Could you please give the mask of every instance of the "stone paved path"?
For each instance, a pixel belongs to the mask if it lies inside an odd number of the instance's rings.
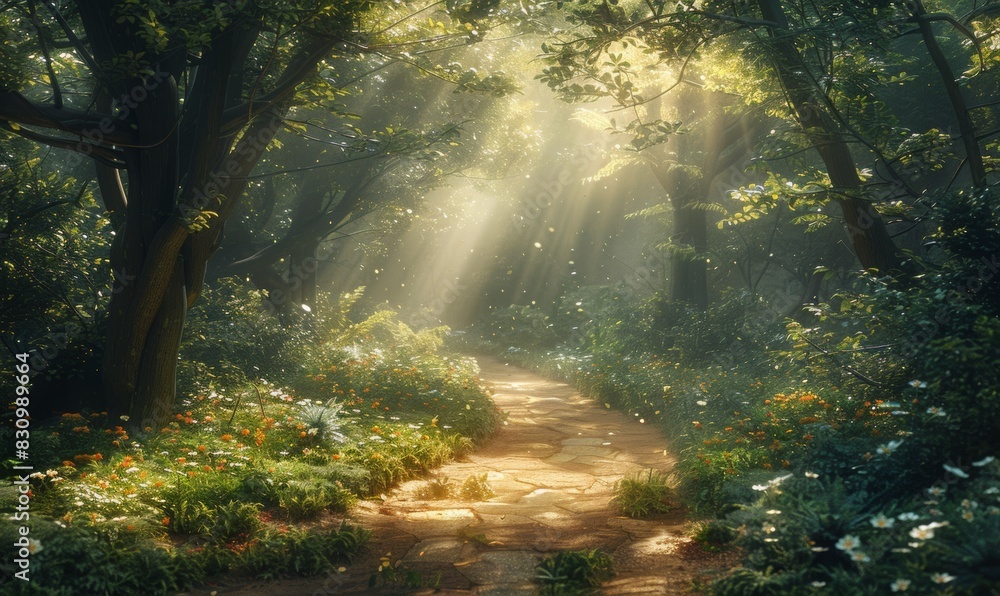
[[[601,548],[613,556],[617,575],[602,588],[605,594],[687,594],[700,563],[685,559],[677,550],[690,540],[684,535],[685,516],[679,511],[641,520],[620,517],[611,502],[613,483],[628,472],[649,468],[669,471],[675,460],[664,449],[666,441],[655,428],[579,395],[570,387],[496,361],[481,360],[482,378],[493,386],[498,407],[510,414],[505,425],[490,442],[462,461],[447,464],[437,472],[457,486],[470,475],[486,473],[496,496],[486,501],[422,500],[416,495],[427,480],[406,482],[380,500],[361,502],[349,517],[375,532],[365,555],[344,572],[317,580],[282,581],[225,593],[282,595],[366,593],[443,593],[493,595],[535,594],[534,567],[546,553],[564,549]],[[401,584],[368,587],[368,580],[383,556],[388,556],[401,578],[408,572],[425,584],[425,588],[408,588]]]

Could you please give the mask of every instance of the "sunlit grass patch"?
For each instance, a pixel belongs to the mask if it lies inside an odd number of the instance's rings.
[[[462,483],[459,493],[462,498],[469,501],[485,501],[497,495],[488,481],[488,473],[469,475]]]
[[[160,573],[169,579],[147,585],[125,572],[107,581],[136,582],[135,593],[160,593],[183,590],[211,574],[231,571],[270,578],[288,575],[315,575],[352,555],[368,536],[364,530],[345,527],[333,533],[320,529],[336,522],[359,497],[377,494],[396,483],[413,478],[473,448],[474,442],[491,434],[501,417],[477,378],[476,361],[437,353],[438,339],[434,333],[414,334],[385,315],[354,331],[351,345],[338,340],[327,342],[306,361],[305,375],[285,378],[281,384],[260,379],[243,383],[206,374],[194,380],[164,425],[130,432],[128,419],[110,421],[104,413],[68,413],[50,425],[33,428],[35,464],[41,471],[31,476],[32,519],[47,529],[32,536],[44,550],[39,563],[87,550],[91,569],[104,568],[98,559],[115,557],[134,562],[140,556],[154,578]],[[33,586],[43,588],[60,575],[35,576]],[[16,491],[0,490],[5,505],[17,499]],[[0,534],[16,530],[8,519],[1,521]],[[111,592],[96,582],[85,593]],[[394,338],[387,347],[377,344],[387,333]]]
[[[666,512],[674,507],[671,499],[673,492],[672,483],[668,476],[658,471],[651,469],[630,474],[615,483],[613,500],[623,514],[630,517],[643,517],[651,514]]]

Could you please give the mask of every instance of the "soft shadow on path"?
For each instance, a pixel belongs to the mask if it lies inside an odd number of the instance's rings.
[[[503,595],[536,594],[534,567],[546,553],[566,549],[601,548],[613,556],[616,574],[603,588],[605,594],[689,594],[693,579],[707,561],[686,558],[685,516],[679,511],[639,520],[620,516],[611,501],[613,483],[629,472],[650,468],[669,472],[674,463],[663,436],[655,428],[580,395],[571,387],[495,360],[480,359],[481,377],[493,387],[496,404],[509,415],[505,424],[488,443],[462,460],[449,463],[435,473],[457,486],[470,475],[486,473],[496,496],[487,501],[471,502],[454,499],[422,500],[416,495],[427,480],[409,481],[379,499],[360,502],[349,519],[375,532],[364,554],[347,571],[316,580],[286,580],[224,593],[282,595],[368,593],[457,593]],[[368,580],[387,554],[403,579],[408,571],[430,588],[416,589],[399,584],[368,587]]]

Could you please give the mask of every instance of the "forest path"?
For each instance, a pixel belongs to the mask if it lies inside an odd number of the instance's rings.
[[[425,500],[417,496],[428,480],[407,481],[379,499],[363,501],[349,514],[349,521],[374,531],[365,552],[344,572],[313,580],[284,580],[222,593],[284,595],[365,593],[374,594],[429,594],[434,593],[507,595],[536,594],[535,567],[545,554],[560,550],[600,548],[612,555],[616,575],[602,587],[605,594],[690,594],[692,581],[717,557],[706,558],[685,534],[686,517],[680,510],[643,519],[621,517],[611,502],[613,483],[629,472],[650,468],[668,472],[675,463],[659,430],[580,395],[570,386],[495,360],[480,359],[481,378],[492,387],[498,408],[508,413],[507,421],[489,442],[461,460],[446,464],[434,475],[448,478],[456,490],[468,476],[486,473],[496,496],[480,503],[453,499]],[[382,580],[372,589],[368,584],[382,557],[388,557],[395,570],[396,582]],[[407,587],[407,576],[424,587]]]

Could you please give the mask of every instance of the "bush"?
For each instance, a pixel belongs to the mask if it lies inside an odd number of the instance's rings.
[[[701,544],[705,550],[712,551],[716,551],[724,549],[730,545],[735,539],[737,535],[734,529],[728,524],[720,520],[711,520],[697,525],[693,536],[694,540]]]
[[[342,524],[339,529],[325,532],[308,532],[292,529],[281,532],[270,532],[251,544],[244,555],[243,567],[263,579],[271,579],[287,575],[314,576],[329,570],[335,563],[352,560],[370,536],[369,531]]]
[[[644,472],[632,473],[614,484],[614,500],[623,514],[632,517],[641,517],[656,513],[668,511],[673,507],[669,500],[672,492],[667,476],[657,471],[651,469]]]
[[[439,476],[427,481],[425,484],[418,489],[417,494],[418,498],[429,500],[437,500],[450,498],[453,494],[454,490],[454,486],[448,477],[444,476]]]
[[[578,594],[598,588],[601,582],[613,576],[613,563],[611,557],[602,551],[596,550],[563,551],[545,559],[538,565],[536,579],[542,586],[540,593],[548,595]]]
[[[488,481],[488,473],[476,475],[469,475],[460,487],[459,492],[462,498],[469,501],[484,501],[490,499],[496,495]]]

